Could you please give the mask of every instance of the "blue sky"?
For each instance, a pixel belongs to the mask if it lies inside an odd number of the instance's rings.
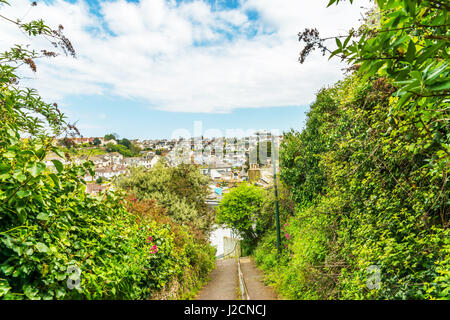
[[[297,60],[301,47],[296,34],[307,27],[317,27],[323,36],[330,36],[358,25],[361,11],[360,6],[347,4],[326,8],[328,1],[290,0],[106,0],[65,0],[38,1],[38,5],[30,10],[30,0],[16,0],[13,7],[0,7],[0,13],[13,18],[35,19],[42,18],[51,26],[64,25],[64,32],[72,42],[77,53],[77,60],[61,55],[55,59],[37,61],[38,71],[34,74],[24,69],[23,85],[35,87],[46,101],[58,103],[71,121],[76,121],[84,136],[101,136],[112,131],[127,138],[169,138],[178,129],[193,130],[194,121],[202,121],[204,130],[255,129],[279,130],[300,129],[305,122],[305,113],[318,90],[341,79],[343,65],[337,60],[330,61],[317,52],[311,55],[306,64],[300,65]],[[0,23],[0,49],[5,49],[15,43],[30,44],[37,49],[49,49],[48,42],[37,39],[29,39],[7,23]]]
[[[91,96],[87,97],[80,96],[70,100],[76,115],[69,118],[78,120],[81,132],[89,132],[89,136],[102,136],[106,133],[117,133],[120,137],[137,138],[172,138],[173,131],[177,129],[186,129],[193,137],[195,121],[202,121],[202,132],[207,132],[208,129],[219,129],[225,136],[228,129],[241,129],[246,132],[263,129],[270,130],[276,129],[282,132],[291,128],[298,130],[303,127],[306,117],[307,106],[251,108],[240,108],[224,114],[192,112],[169,112],[147,108],[145,103],[117,98],[107,98]],[[91,124],[86,127],[86,123]]]

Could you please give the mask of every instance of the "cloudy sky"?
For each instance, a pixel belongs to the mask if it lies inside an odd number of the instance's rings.
[[[323,36],[336,35],[358,25],[361,14],[370,4],[368,0],[326,8],[328,0],[134,0],[65,0],[39,1],[37,6],[31,8],[29,0],[10,0],[11,6],[0,6],[0,14],[23,22],[42,17],[53,29],[62,24],[66,35],[72,42],[77,54],[76,59],[62,55],[56,58],[37,60],[38,72],[33,74],[23,69],[24,85],[35,87],[48,102],[57,102],[72,121],[78,121],[78,126],[85,136],[101,136],[114,131],[123,137],[140,138],[170,137],[176,129],[184,128],[193,132],[194,121],[202,121],[202,130],[217,129],[224,132],[228,129],[300,129],[305,119],[304,115],[318,90],[342,78],[342,65],[337,59],[329,61],[317,51],[302,65],[298,63],[298,54],[302,47],[296,35],[306,27],[317,27]],[[13,44],[30,44],[37,49],[53,49],[46,39],[29,39],[12,24],[0,19],[0,50],[5,50]]]

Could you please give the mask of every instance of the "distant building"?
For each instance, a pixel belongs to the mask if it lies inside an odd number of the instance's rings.
[[[70,140],[75,144],[79,145],[80,144],[89,143],[93,143],[94,138],[93,137],[89,138],[79,137],[75,137],[71,138],[67,138]]]
[[[261,177],[261,169],[260,169],[258,164],[250,164],[250,167],[248,171],[248,178],[249,182],[257,182]]]
[[[118,143],[116,140],[112,139],[108,140],[104,141],[106,140],[104,140],[102,145],[105,145],[110,143],[114,145],[117,145]]]
[[[94,183],[88,183],[86,187],[86,192],[90,194],[96,194],[107,189],[107,187],[103,185],[101,185]]]

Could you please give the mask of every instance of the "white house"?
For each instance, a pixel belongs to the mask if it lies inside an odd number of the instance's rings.
[[[109,139],[111,140],[103,140],[103,144],[102,145],[104,144],[105,145],[109,143],[116,145],[119,143],[114,139]]]
[[[211,178],[211,179],[215,180],[213,179],[220,179],[222,176],[223,175],[216,170],[215,169],[211,169],[209,173]]]
[[[98,179],[100,177],[107,179],[110,179],[116,176],[127,173],[126,172],[126,168],[122,166],[122,167],[113,168],[109,167],[105,168],[99,168],[95,170],[95,173],[94,180]]]
[[[121,163],[124,157],[123,156],[123,155],[117,152],[111,152],[113,153],[109,153],[105,155],[104,154],[104,158],[109,160],[111,164],[117,164]]]
[[[153,168],[159,160],[160,158],[160,156],[156,155],[151,159],[150,163],[150,167]]]

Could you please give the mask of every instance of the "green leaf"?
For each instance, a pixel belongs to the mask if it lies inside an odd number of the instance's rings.
[[[9,164],[5,163],[1,163],[0,166],[0,174],[8,173],[11,169],[11,166]]]
[[[21,223],[24,223],[27,217],[27,211],[26,211],[24,206],[19,206],[17,207],[16,208],[17,214]]]
[[[446,43],[444,42],[434,46],[423,48],[420,52],[420,53],[417,57],[415,63],[418,65],[420,65],[433,55],[438,51],[443,48],[444,48]]]
[[[16,195],[20,198],[22,199],[23,198],[27,197],[31,195],[31,191],[29,190],[21,190],[17,192]]]
[[[35,151],[36,156],[40,159],[39,160],[45,159],[44,158],[46,154],[46,149],[42,147],[42,148],[39,149]]]
[[[27,171],[34,177],[36,177],[45,170],[46,166],[44,163],[40,162],[31,162],[33,163],[29,163],[27,167]]]
[[[330,0],[327,6],[328,7],[329,7],[338,0]]]
[[[442,80],[444,81],[440,81],[433,84],[428,87],[431,91],[448,90],[450,89],[450,80]]]
[[[14,178],[18,180],[20,182],[21,182],[25,181],[27,177],[26,176],[25,174],[21,172],[18,172],[14,174]]]
[[[422,81],[422,75],[420,71],[414,70],[416,71],[412,71],[411,73],[411,77],[418,80],[418,81]]]
[[[49,219],[49,218],[48,214],[42,212],[38,214],[36,218],[43,221],[48,221]]]
[[[50,177],[58,189],[60,189],[60,181],[57,175],[53,173],[49,174]]]
[[[4,296],[5,295],[9,292],[11,288],[7,280],[3,279],[0,279],[0,297]]]
[[[426,83],[430,83],[431,82],[435,79],[438,78],[447,67],[448,65],[449,64],[445,63],[444,64],[437,68],[433,70],[431,74],[428,75],[426,79]]]
[[[0,174],[0,180],[6,180],[10,178],[11,176],[10,174],[6,173],[2,174]]]
[[[58,288],[56,291],[56,298],[59,299],[63,298],[66,294],[66,291],[62,288]],[[64,274],[64,278],[61,280],[64,280],[65,276]]]
[[[343,46],[345,48],[349,42],[352,36],[352,34],[349,34],[345,40]]]
[[[28,284],[23,287],[23,291],[26,297],[30,299],[36,299],[36,298],[40,299],[41,298],[37,297],[38,292],[39,292],[37,288],[36,288],[31,285]]]
[[[405,8],[410,15],[413,16],[415,15],[416,3],[416,1],[414,0],[403,0]]]
[[[3,163],[1,164],[0,165],[0,179],[5,180],[10,178],[11,176],[11,174],[9,173],[11,169],[11,166],[9,164]]]
[[[401,13],[398,11],[397,11],[393,13],[390,20],[388,24],[386,24],[386,28],[393,28],[397,27],[397,26],[400,21],[402,17]]]
[[[59,148],[54,146],[54,147],[51,148],[52,151],[62,158],[65,158],[64,152]]]
[[[400,108],[402,106],[406,103],[407,103],[412,96],[412,93],[408,93],[410,92],[403,94],[398,101],[397,104]]]
[[[393,37],[395,38],[393,38],[394,42],[389,46],[394,47],[395,47],[405,42],[409,37],[408,35],[404,35],[398,38]]]
[[[343,51],[339,48],[337,49],[331,53],[328,59],[329,60],[334,56],[339,53]]]
[[[408,62],[413,62],[416,53],[415,44],[412,40],[410,40],[405,57]]]
[[[66,273],[57,273],[56,272],[55,277],[58,281],[61,281],[67,278],[67,277]]]
[[[400,88],[399,93],[401,95],[409,91],[411,91],[415,92],[419,91],[421,87],[420,85],[420,81],[416,80],[413,80],[408,84]]]
[[[5,265],[7,264],[0,266],[0,270],[7,276],[11,275],[14,271],[14,266],[10,265]]]
[[[11,287],[8,282],[4,279],[0,279],[0,297],[2,297],[7,294],[10,289],[11,291]]]
[[[36,245],[36,249],[40,252],[44,252],[42,253],[48,252],[49,248],[43,243],[42,242],[38,242]]]
[[[51,160],[58,172],[59,174],[63,169],[64,167],[62,163],[60,162],[62,161],[56,160]]]
[[[14,152],[15,151],[9,150],[3,154],[3,156],[9,159],[13,159],[16,155],[16,153]]]
[[[54,294],[51,290],[50,291],[45,293],[42,295],[41,296],[42,300],[53,300]]]

